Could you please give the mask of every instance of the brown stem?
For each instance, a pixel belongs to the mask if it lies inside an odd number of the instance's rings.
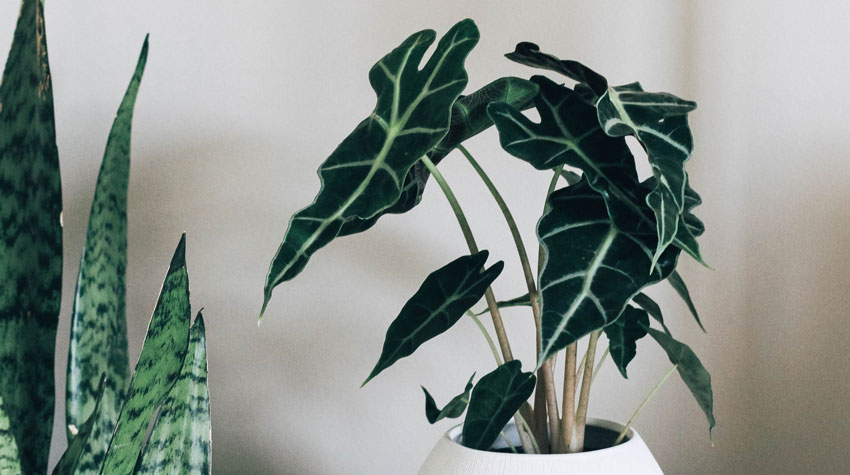
[[[570,452],[582,452],[584,447],[584,439],[590,390],[592,381],[595,353],[598,339],[600,335],[601,331],[598,330],[591,333],[589,338],[584,370],[575,421],[573,437],[570,447]]]
[[[534,406],[534,416],[533,421],[530,421],[531,427],[540,447],[541,453],[547,453],[551,452],[549,437],[545,388],[543,378],[539,377],[540,373],[538,370],[538,377],[535,391]]]
[[[566,358],[564,374],[564,381],[562,407],[561,432],[561,436],[559,452],[563,453],[567,453],[571,444],[575,419],[575,401],[577,377],[576,374],[577,344],[573,343],[566,348]]]

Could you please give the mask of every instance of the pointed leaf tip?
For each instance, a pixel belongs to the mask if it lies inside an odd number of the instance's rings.
[[[186,233],[184,232],[173,255],[169,268],[169,273],[173,272],[177,270],[186,266],[185,254],[186,246]]]

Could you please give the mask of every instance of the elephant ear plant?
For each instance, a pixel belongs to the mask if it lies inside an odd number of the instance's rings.
[[[67,449],[52,474],[145,473],[209,473],[210,427],[204,324],[200,312],[191,326],[184,236],[180,241],[167,272],[134,374],[130,375],[126,333],[125,294],[127,227],[127,196],[130,166],[130,140],[133,111],[147,57],[148,43],[146,38],[135,71],[119,109],[108,139],[94,195],[74,299],[67,371],[66,406]],[[42,0],[24,0],[0,87],[0,236],[0,388],[0,473],[46,474],[54,406],[53,359],[61,293],[62,255],[61,190],[50,72],[47,53]]]
[[[367,230],[384,214],[406,212],[420,201],[428,178],[432,175],[454,210],[470,254],[460,257],[431,273],[390,324],[381,354],[365,383],[465,317],[475,320],[489,343],[498,367],[475,382],[472,376],[463,391],[442,408],[425,389],[428,422],[465,415],[461,444],[476,449],[490,449],[512,417],[516,420],[523,452],[560,453],[583,451],[589,396],[594,374],[609,355],[624,378],[636,353],[637,341],[648,335],[667,353],[672,365],[651,394],[676,370],[708,418],[709,430],[714,424],[710,376],[689,347],[670,336],[659,307],[643,290],[667,280],[684,299],[700,323],[684,282],[675,267],[682,251],[702,264],[697,238],[704,230],[702,222],[691,213],[701,200],[689,184],[685,166],[694,148],[686,116],[697,104],[666,93],[647,92],[637,83],[611,87],[606,78],[577,62],[560,60],[530,43],[521,43],[507,57],[515,62],[557,73],[576,83],[571,88],[542,76],[501,78],[468,95],[461,95],[468,80],[463,62],[478,40],[478,30],[471,20],[463,20],[441,38],[429,59],[423,56],[436,37],[433,31],[416,32],[374,65],[368,77],[378,99],[375,108],[318,168],[322,187],[311,205],[294,214],[268,273],[261,315],[265,312],[274,287],[297,276],[314,253],[337,237]],[[460,204],[436,165],[456,149],[476,171],[502,211],[516,245],[526,284],[523,297],[498,302],[490,287],[502,271],[502,261],[487,266],[488,251],[479,249]],[[534,272],[519,230],[499,191],[462,142],[495,124],[501,146],[509,154],[552,176],[537,229],[539,249],[538,270]],[[512,352],[499,308],[528,306],[536,327],[537,361],[526,373]],[[645,151],[653,174],[641,182],[626,137],[635,138]],[[558,358],[563,358],[562,399],[558,400],[554,367]],[[478,316],[490,314],[498,344],[494,343]],[[469,309],[484,296],[488,310],[477,313]],[[608,346],[597,363],[596,352],[603,333]],[[578,363],[577,346],[581,339],[587,340],[583,361]],[[624,440],[637,412],[614,442]],[[533,108],[540,120],[531,120],[523,111]]]

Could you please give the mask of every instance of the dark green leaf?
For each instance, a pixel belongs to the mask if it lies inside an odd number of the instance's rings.
[[[467,447],[480,450],[488,450],[509,421],[519,409],[522,404],[528,400],[535,387],[535,378],[533,373],[522,373],[521,364],[518,360],[512,360],[500,366],[495,370],[482,378],[475,386],[472,392],[463,428],[461,444]]]
[[[66,421],[69,441],[72,435],[72,427],[78,428],[93,415],[99,380],[105,374],[105,385],[101,403],[102,407],[89,442],[92,450],[85,452],[81,466],[99,467],[102,463],[123,401],[129,375],[125,305],[125,286],[127,231],[127,197],[130,166],[130,144],[133,109],[147,58],[148,42],[146,37],[136,68],[112,126],[107,143],[92,203],[86,240],[79,271],[70,328],[70,339],[66,385]]]
[[[708,372],[694,353],[687,345],[677,341],[665,333],[652,329],[648,329],[648,333],[657,341],[667,354],[671,362],[677,366],[677,370],[706,416],[709,424],[709,432],[716,425],[713,413],[713,394],[711,386],[711,378]]]
[[[508,300],[503,301],[499,301],[495,304],[499,309],[521,306],[530,306],[531,304],[529,294],[525,294],[525,295]],[[484,314],[489,313],[489,308],[482,311],[477,313],[476,312],[476,316],[480,316]]]
[[[650,274],[651,258],[655,243],[654,230],[643,233],[622,230],[608,215],[605,202],[601,195],[593,191],[584,179],[579,184],[558,190],[550,196],[547,207],[538,224],[538,237],[546,255],[540,278],[542,333],[543,342],[539,363],[580,338],[615,321],[632,298],[644,287],[662,280],[674,270],[679,251],[673,247],[668,249]],[[616,208],[617,202],[611,202],[612,208],[624,223],[629,210]]]
[[[62,202],[60,172],[56,142],[51,77],[47,51],[42,0],[24,0],[0,86],[0,281],[3,285],[0,292],[0,393],[19,452],[21,469],[25,473],[45,473],[53,425],[54,399],[54,355],[62,279],[62,235],[61,220]]]
[[[142,455],[140,467],[136,472],[145,473],[167,473],[210,474],[211,436],[209,395],[207,383],[207,365],[205,332],[203,316],[199,313],[190,331],[189,347],[178,380],[171,389],[159,412],[148,442]]]
[[[666,333],[670,334],[670,330],[666,327],[660,307],[656,302],[644,293],[640,293],[633,297],[632,301],[637,305],[644,310],[660,324]]]
[[[705,332],[705,329],[702,324],[689,292],[685,283],[678,272],[673,271],[667,280],[684,301],[687,305],[690,311],[700,328]]]
[[[428,30],[414,34],[376,64],[370,71],[369,79],[379,99],[374,110],[337,148],[318,170],[322,186],[313,203],[293,216],[280,247],[271,264],[264,289],[263,313],[275,286],[296,276],[306,265],[312,254],[338,236],[344,223],[353,218],[368,220],[398,202],[408,172],[417,160],[441,141],[448,131],[451,108],[468,81],[463,62],[479,38],[478,29],[471,20],[464,20],[455,25],[439,42],[434,53],[420,71],[419,66],[426,51],[435,39],[435,32]]]
[[[562,74],[586,86],[597,96],[603,94],[608,87],[607,80],[602,76],[578,62],[570,60],[562,60],[552,55],[541,52],[538,45],[528,42],[522,42],[516,45],[514,52],[506,54],[507,58],[518,63],[533,67],[551,70]]]
[[[144,437],[155,408],[163,403],[181,369],[187,349],[190,321],[189,286],[185,260],[185,233],[174,254],[149,325],[144,344],[127,392],[127,399],[122,407],[101,473],[114,474],[131,473],[141,452]]]
[[[101,420],[103,409],[102,401],[104,392],[105,375],[101,375],[95,396],[95,404],[88,419],[78,426],[77,434],[69,434],[69,444],[52,473],[54,475],[95,474],[99,473],[98,467],[93,467],[91,454],[100,450],[100,443],[92,437],[96,423]],[[88,461],[82,462],[82,457],[87,457]],[[83,470],[77,470],[82,466]]]
[[[648,316],[646,311],[637,309],[628,305],[621,315],[611,324],[603,328],[609,342],[609,348],[612,359],[624,378],[627,378],[627,367],[636,354],[636,342],[647,334],[646,329],[649,324]]]
[[[431,425],[445,418],[456,418],[461,416],[465,410],[469,401],[470,393],[473,386],[472,382],[475,375],[474,373],[470,378],[465,388],[464,392],[456,396],[450,400],[442,410],[438,408],[434,399],[423,385],[422,389],[425,395],[425,410],[427,419]]]
[[[480,300],[486,290],[502,271],[504,262],[499,261],[488,269],[483,268],[488,256],[487,250],[474,255],[460,257],[429,275],[418,290],[408,301],[388,328],[380,357],[375,367],[363,385],[400,359],[410,355],[422,344],[452,327],[470,307]]]
[[[20,460],[16,441],[15,434],[12,430],[11,423],[5,412],[2,396],[0,399],[0,473],[7,474],[5,473],[14,474],[21,473]]]

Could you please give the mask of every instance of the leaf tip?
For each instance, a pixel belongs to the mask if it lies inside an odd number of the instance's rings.
[[[173,255],[169,268],[169,272],[173,272],[181,268],[185,268],[186,264],[185,254],[186,248],[186,233],[184,232]]]

